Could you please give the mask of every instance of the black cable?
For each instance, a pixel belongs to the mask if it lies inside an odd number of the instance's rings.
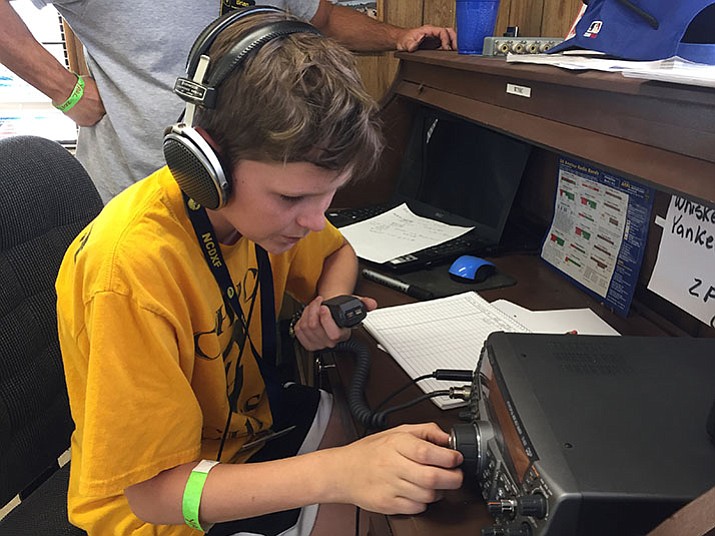
[[[370,351],[366,345],[354,339],[350,339],[335,346],[335,350],[348,352],[353,354],[355,358],[355,367],[352,379],[347,392],[347,402],[351,413],[356,420],[366,428],[380,428],[379,423],[373,420],[373,412],[369,407],[364,397],[364,388],[367,382],[369,376],[370,362]]]
[[[381,402],[377,405],[374,411],[376,412],[380,410],[385,404],[400,394],[410,387],[417,384],[419,382],[434,377],[434,373],[433,373],[420,376],[406,383],[401,387],[389,395]]]
[[[370,350],[365,344],[354,339],[350,339],[335,346],[334,351],[352,353],[355,358],[355,366],[351,382],[347,392],[347,402],[352,416],[366,429],[382,429],[386,427],[386,416],[394,412],[411,407],[422,401],[438,396],[449,396],[450,390],[442,390],[429,393],[406,403],[381,411],[371,410],[364,398],[364,389],[369,377],[370,361]],[[438,369],[431,374],[420,377],[403,386],[381,403],[378,407],[383,406],[387,401],[406,389],[415,382],[431,377],[443,380],[462,381],[466,380],[471,381],[473,377],[473,371],[445,369]]]
[[[440,396],[450,396],[450,390],[437,390],[420,396],[410,401],[400,405],[391,407],[376,414],[376,420],[383,422],[385,418],[388,414],[406,409],[426,400]]]
[[[415,385],[419,382],[430,378],[434,378],[438,380],[451,381],[467,381],[471,382],[473,378],[473,372],[468,370],[446,369],[437,369],[434,372],[420,376],[408,382],[398,389],[389,395],[381,402],[377,405],[374,411],[377,412],[388,402],[407,389],[411,386]]]
[[[656,17],[651,14],[629,0],[618,0],[618,2],[624,6],[643,19],[655,30],[659,30],[659,22]]]

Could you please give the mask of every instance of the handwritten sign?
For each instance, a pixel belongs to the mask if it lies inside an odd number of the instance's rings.
[[[656,262],[648,288],[711,327],[715,327],[715,208],[702,205],[678,196],[672,196],[663,227],[663,233]]]

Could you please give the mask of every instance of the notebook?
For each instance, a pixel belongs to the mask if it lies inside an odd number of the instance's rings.
[[[379,344],[387,351],[412,379],[431,373],[437,369],[475,370],[483,346],[489,334],[496,331],[513,332],[529,332],[529,330],[511,316],[492,305],[473,291],[434,300],[376,309],[368,313],[363,325]],[[425,379],[416,384],[426,393],[464,384],[463,383]],[[466,405],[465,401],[444,397],[430,399],[441,409],[449,409]]]
[[[328,210],[325,217],[338,228],[373,217],[404,203],[416,214],[449,224],[475,228],[470,232],[447,242],[393,259],[376,266],[395,272],[406,272],[453,260],[463,254],[485,255],[499,243],[531,150],[531,145],[448,114],[423,107],[416,115],[407,149],[396,184],[396,191],[389,202],[365,207]]]

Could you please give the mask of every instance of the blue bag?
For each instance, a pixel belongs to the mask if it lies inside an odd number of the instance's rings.
[[[575,27],[575,35],[548,51],[552,53],[575,48],[599,51],[615,57],[632,60],[658,60],[676,56],[703,63],[715,64],[715,0],[590,0],[582,17]]]

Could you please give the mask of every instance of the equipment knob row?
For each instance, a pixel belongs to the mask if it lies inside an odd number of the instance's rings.
[[[533,532],[531,526],[527,523],[511,523],[513,524],[501,525],[495,525],[481,529],[482,536],[532,536]]]

